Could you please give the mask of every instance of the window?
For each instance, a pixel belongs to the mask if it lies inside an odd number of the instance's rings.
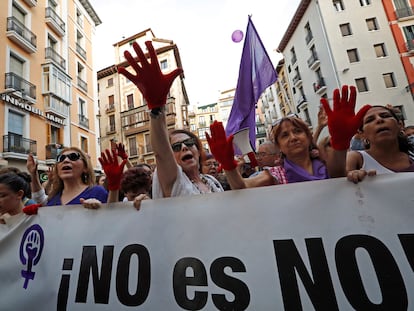
[[[168,68],[168,64],[167,60],[163,60],[160,62],[160,66],[161,70],[163,70]]]
[[[24,117],[22,114],[9,110],[8,117],[8,132],[12,132],[11,133],[23,136],[23,129],[24,121]]]
[[[306,33],[305,40],[308,45],[313,38],[312,30],[311,29],[309,24],[308,22],[305,26],[305,35]]]
[[[347,50],[348,58],[350,63],[359,62],[359,57],[357,49],[349,49],[351,50]]]
[[[134,98],[133,94],[129,94],[131,95],[127,95],[127,102],[128,110],[133,109],[134,107]]]
[[[368,30],[371,31],[377,30],[379,29],[378,24],[376,18],[368,18],[370,19],[366,19],[366,22]]]
[[[50,125],[50,133],[49,142],[54,144],[59,143],[61,142],[60,137],[60,129],[52,125]]]
[[[383,74],[383,77],[386,88],[389,88],[396,87],[396,83],[395,81],[394,74],[392,73],[387,73]]]
[[[79,101],[79,115],[82,116],[86,116],[86,104],[85,100],[84,100],[80,98],[79,97],[78,103]]]
[[[342,36],[347,36],[352,35],[352,31],[349,23],[345,23],[340,25],[340,29]]]
[[[109,78],[107,81],[107,87],[112,87],[113,85],[113,78]]]
[[[292,65],[296,63],[297,59],[296,52],[295,54],[295,49],[293,46],[290,51],[291,53],[291,63]]]
[[[386,57],[387,55],[387,54],[384,43],[379,43],[381,44],[376,44],[375,43],[374,48],[376,55],[377,58]]]
[[[137,156],[138,154],[137,144],[136,137],[132,137],[128,139],[129,143],[129,155],[132,156]]]
[[[205,116],[199,116],[199,127],[205,127],[206,125]]]
[[[115,115],[110,115],[109,118],[109,132],[115,132]]]
[[[345,10],[344,5],[342,0],[333,0],[333,5],[336,11],[339,12],[344,10],[344,8]]]
[[[114,104],[114,95],[110,95],[109,97],[108,95],[108,104],[109,108],[113,108]]]
[[[357,78],[356,80],[355,78],[355,83],[359,92],[366,92],[368,91],[368,87],[366,78]]]
[[[87,137],[85,137],[81,136],[80,149],[86,153],[88,153],[88,141]]]
[[[82,27],[83,27],[83,17],[81,11],[78,9],[76,9],[76,20],[78,25]]]
[[[394,0],[395,10],[396,8],[395,12],[397,16],[398,19],[406,17],[411,16],[413,15],[413,11],[410,5],[408,5],[407,0]]]
[[[10,55],[10,64],[9,62],[11,72],[14,73],[20,77],[23,77],[24,75],[24,60],[20,59],[17,55],[11,54]]]
[[[371,0],[359,0],[361,6],[367,6],[371,4]]]

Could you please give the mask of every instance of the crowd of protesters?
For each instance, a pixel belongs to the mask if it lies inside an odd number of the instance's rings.
[[[352,86],[334,90],[332,104],[325,98],[321,99],[317,125],[312,132],[307,123],[295,115],[284,117],[274,124],[269,140],[259,146],[256,154],[258,166],[253,168],[240,157],[235,156],[232,135],[227,136],[222,123],[215,121],[206,135],[210,151],[204,150],[199,138],[190,131],[182,129],[168,130],[164,110],[168,93],[175,78],[182,74],[182,69],[177,69],[165,76],[161,71],[151,42],[145,42],[150,58],[149,62],[137,43],[131,44],[137,55],[137,60],[126,50],[125,57],[134,72],[119,66],[118,71],[137,86],[148,104],[150,119],[150,136],[156,162],[155,168],[144,163],[133,166],[129,161],[123,143],[113,144],[111,148],[103,151],[98,159],[104,171],[102,176],[96,177],[90,159],[87,154],[77,147],[68,147],[61,150],[52,169],[48,170],[48,183],[40,184],[36,159],[30,154],[27,160],[27,173],[11,168],[0,172],[0,222],[4,223],[7,218],[22,213],[35,214],[40,206],[52,206],[81,204],[88,208],[99,208],[103,203],[130,202],[139,210],[142,200],[207,194],[229,190],[309,181],[340,177],[344,177],[356,184],[367,176],[403,172],[414,172],[414,125],[405,125],[400,113],[391,106],[364,106],[355,114],[357,90]],[[329,136],[319,137],[324,127],[328,128]]]

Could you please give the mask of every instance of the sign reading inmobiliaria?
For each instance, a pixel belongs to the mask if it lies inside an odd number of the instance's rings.
[[[144,201],[140,211],[136,211],[130,203],[107,204],[98,210],[87,210],[80,206],[42,207],[35,216],[20,215],[11,217],[6,224],[0,226],[0,310],[259,310],[410,310],[414,304],[414,193],[412,189],[414,173],[400,173],[371,177],[356,185],[343,178],[209,194],[184,198],[152,200]]]

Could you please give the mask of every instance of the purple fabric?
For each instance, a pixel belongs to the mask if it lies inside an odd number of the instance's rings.
[[[255,149],[256,130],[255,123],[255,106],[259,98],[266,88],[272,84],[277,80],[277,75],[275,69],[253,24],[249,15],[248,23],[239,71],[238,81],[235,93],[235,97],[226,128],[226,134],[230,135],[244,128],[249,128],[249,136],[252,147]]]
[[[312,164],[314,175],[310,175],[306,170],[299,166],[293,163],[286,159],[284,159],[284,163],[283,165],[286,172],[288,183],[293,183],[297,182],[317,180],[328,179],[329,177],[326,166],[319,160],[315,159],[312,160]]]
[[[89,187],[91,188],[86,188],[83,192],[66,204],[67,205],[72,205],[81,204],[80,202],[80,198],[89,199],[89,198],[93,198],[97,199],[103,203],[107,202],[108,193],[104,187],[95,185],[97,186]],[[48,201],[47,206],[51,206],[62,205],[61,200],[61,193],[58,193]]]

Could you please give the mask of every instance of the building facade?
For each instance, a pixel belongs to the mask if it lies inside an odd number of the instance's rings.
[[[136,41],[146,52],[144,41],[151,41],[157,53],[161,69],[165,74],[177,68],[182,68],[181,60],[178,48],[173,41],[156,38],[151,29],[147,29],[141,32],[114,44],[115,54],[115,64],[97,72],[98,87],[100,136],[100,150],[110,149],[112,143],[124,143],[132,164],[144,163],[155,164],[155,156],[151,148],[149,127],[150,119],[147,105],[142,95],[135,85],[123,76],[119,75],[117,71],[117,66],[129,66],[124,57],[124,51],[128,50],[135,56],[131,44]],[[188,110],[189,102],[184,82],[184,74],[181,74],[173,83],[168,95],[166,108],[167,124],[169,129],[178,128],[190,129]]]
[[[5,0],[0,2],[0,17],[4,22],[0,24],[3,45],[0,51],[0,68],[4,74],[0,76],[0,117],[2,121],[0,147],[0,166],[15,166],[25,171],[27,155],[31,153],[37,158],[40,170],[47,170],[49,165],[53,165],[60,148],[68,146],[77,146],[90,155],[93,165],[97,165],[97,140],[98,134],[95,130],[95,116],[97,111],[95,103],[95,93],[96,78],[93,68],[93,41],[96,27],[101,21],[88,0]]]
[[[380,1],[366,0],[338,0],[328,1],[302,0],[287,29],[277,49],[284,54],[285,68],[296,111],[311,127],[317,125],[317,116],[321,97],[331,98],[333,90],[344,85],[354,85],[358,88],[357,109],[365,104],[391,105],[400,108],[408,123],[414,123],[414,111],[413,100],[410,93],[406,89],[408,82],[393,35],[389,26],[383,5]]]

